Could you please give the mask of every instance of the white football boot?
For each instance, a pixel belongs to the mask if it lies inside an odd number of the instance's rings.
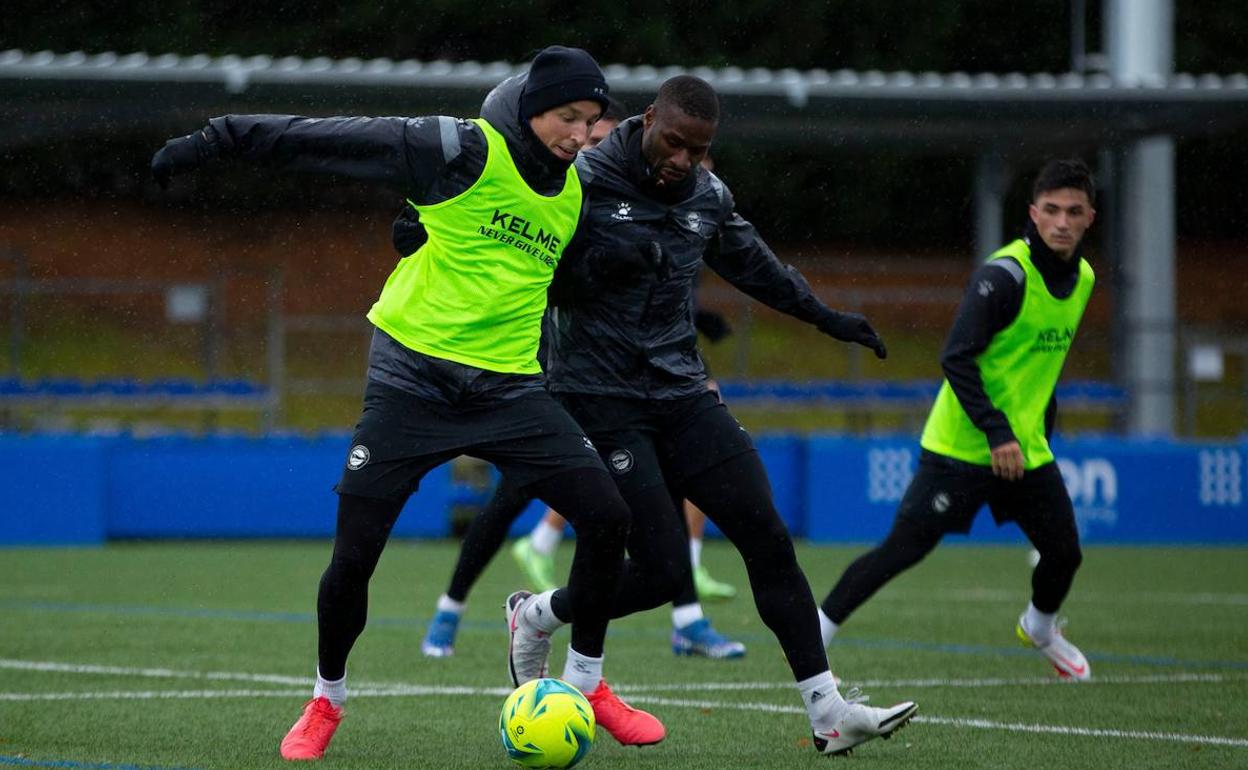
[[[1033,638],[1026,628],[1024,621],[1025,613],[1019,617],[1016,633],[1020,641],[1025,645],[1033,648],[1044,654],[1061,678],[1076,681],[1085,681],[1090,679],[1090,665],[1081,651],[1065,638],[1061,626],[1065,622],[1059,623],[1059,627],[1054,628],[1048,640],[1042,643]]]
[[[525,611],[538,597],[524,590],[512,593],[505,602],[505,607],[509,631],[509,646],[508,653],[509,675],[514,686],[518,687],[528,681],[545,677],[547,673],[547,663],[551,648],[551,635],[539,629],[525,618]]]
[[[846,698],[847,708],[840,718],[830,729],[813,731],[814,746],[820,754],[845,756],[851,753],[853,748],[874,738],[889,739],[891,735],[910,721],[919,708],[915,702],[906,701],[884,708],[876,708],[865,705],[868,699],[855,688],[850,690]]]

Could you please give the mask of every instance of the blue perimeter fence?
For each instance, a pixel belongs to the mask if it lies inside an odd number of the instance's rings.
[[[98,544],[114,538],[319,538],[333,535],[336,501],[332,488],[341,474],[349,446],[349,436],[295,437],[166,437],[0,436],[0,545]],[[1243,493],[1248,440],[1216,443],[1130,440],[1106,437],[1056,441],[1053,448],[1075,505],[1085,543],[1248,544],[1248,504]],[[776,504],[794,535],[820,542],[871,542],[883,537],[919,458],[915,436],[871,437],[764,435],[755,439],[771,478]],[[448,465],[429,474],[407,506],[394,531],[399,537],[444,537],[451,533],[451,510],[456,506],[481,504],[490,491],[455,480]],[[983,542],[1023,542],[1015,526],[995,528],[990,516],[979,516],[969,538]],[[513,525],[513,534],[527,531],[542,513],[536,503]]]

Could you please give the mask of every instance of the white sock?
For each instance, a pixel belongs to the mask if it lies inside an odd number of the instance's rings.
[[[696,621],[701,620],[704,616],[703,610],[700,603],[694,603],[673,607],[672,614],[672,620],[674,628],[680,629],[685,627]]]
[[[796,683],[807,710],[812,727],[817,731],[830,729],[841,716],[847,705],[838,690],[834,677],[828,669],[821,673]]]
[[[462,615],[466,605],[464,602],[459,602],[452,599],[445,593],[439,597],[436,607],[437,611],[442,612],[450,612],[457,615]]]
[[[822,608],[818,608],[818,613],[823,644],[826,648],[827,647],[839,629],[839,624],[835,623],[827,616]]]
[[[552,633],[565,624],[555,614],[551,606],[551,598],[555,590],[553,589],[537,595],[535,599],[524,610],[526,620],[547,634]]]
[[[603,662],[603,657],[591,657],[580,654],[569,645],[562,679],[587,695],[596,690],[602,678]]]
[[[700,559],[702,551],[703,542],[701,538],[695,538],[691,537],[689,540],[690,553],[692,568],[696,570],[700,565]]]
[[[1024,629],[1033,640],[1042,644],[1050,641],[1055,625],[1056,613],[1041,613],[1030,601],[1022,619]]]
[[[560,543],[563,532],[563,526],[557,527],[551,526],[544,518],[532,531],[530,540],[533,550],[541,555],[552,556]]]
[[[318,667],[313,697],[325,697],[336,707],[342,708],[347,700],[346,679],[345,673],[341,679],[334,681],[325,680],[321,675]]]

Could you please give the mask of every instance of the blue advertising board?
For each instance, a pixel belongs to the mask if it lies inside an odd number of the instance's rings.
[[[331,488],[342,472],[348,441],[347,437],[175,438],[0,436],[0,545],[92,544],[111,538],[328,537],[334,532],[336,498]],[[1248,503],[1245,499],[1248,444],[1084,438],[1053,443],[1085,543],[1248,544]],[[909,437],[780,436],[758,436],[756,443],[771,480],[776,507],[794,535],[821,542],[874,542],[885,536],[920,455],[916,439]],[[395,527],[397,537],[441,537],[449,534],[451,508],[481,506],[489,490],[469,490],[453,481],[449,466],[441,466],[425,478]],[[969,537],[976,542],[1023,542],[1016,526],[995,527],[990,516],[980,515]],[[535,502],[515,524],[512,534],[526,533],[542,512]]]
[[[1190,443],[1103,438],[1055,441],[1053,447],[1074,508],[1084,543],[1248,543],[1248,507],[1244,495],[1247,449],[1243,443]],[[865,439],[822,437],[809,439],[806,458],[807,536],[816,541],[876,541],[885,536],[921,453],[917,441],[910,437]],[[982,542],[1024,542],[1016,526],[997,527],[986,512],[977,517],[969,539]]]
[[[34,439],[0,436],[0,544],[32,545],[88,544],[102,542],[107,535],[104,491],[107,473],[104,453],[99,442],[91,439],[69,436]]]

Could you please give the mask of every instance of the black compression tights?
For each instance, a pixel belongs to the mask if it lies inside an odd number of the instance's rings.
[[[682,501],[674,499],[665,486],[653,486],[631,494],[626,499],[632,516],[628,538],[628,556],[610,610],[613,619],[658,607],[671,601],[677,606],[696,602],[688,545],[688,535],[681,510]],[[576,617],[570,607],[565,589],[560,589],[552,596],[552,607],[557,617],[566,621]]]
[[[448,597],[458,602],[465,602],[472,587],[501,547],[511,526],[533,499],[530,493],[512,485],[504,478],[499,484],[489,502],[471,522],[465,534],[447,592]]]
[[[608,622],[611,616],[611,598],[615,593],[622,573],[630,519],[629,509],[606,470],[585,468],[567,471],[530,485],[527,490],[564,516],[576,531],[577,539],[566,592],[571,617],[575,618],[570,639],[573,650],[589,657],[601,657]]]
[[[777,637],[796,679],[800,681],[828,670],[826,655],[822,645],[815,603],[807,579],[798,564],[790,535],[774,506],[770,486],[758,453],[750,452],[730,459],[687,480],[684,489],[689,499],[703,510],[740,552],[747,569],[756,606],[762,620]]]
[[[755,604],[763,621],[775,634],[798,681],[827,671],[827,658],[820,636],[814,596],[798,564],[788,531],[771,501],[771,487],[757,452],[736,456],[685,481],[683,490],[693,503],[703,510],[738,549],[748,571]],[[689,566],[689,537],[679,505],[664,487],[651,487],[627,498],[633,514],[633,529],[629,534],[629,559],[612,607],[612,619],[658,606],[675,598],[678,603],[696,601]],[[556,614],[566,620],[580,617],[566,603],[564,590],[557,590],[551,602]]]
[[[611,616],[618,617],[659,606],[671,599],[676,607],[698,602],[692,571],[689,567],[688,536],[683,517],[682,501],[673,500],[664,487],[657,487],[645,491],[628,501],[631,510],[645,513],[633,516],[629,534],[630,559],[625,562],[625,572],[621,577]],[[530,490],[518,488],[504,478],[486,506],[473,520],[465,534],[447,594],[454,601],[465,602],[472,587],[501,547],[512,524],[534,498]],[[556,615],[566,620],[573,616],[567,591],[559,591],[552,600]],[[668,522],[662,533],[656,531],[656,521]]]
[[[889,534],[883,542],[851,563],[822,604],[823,611],[833,622],[840,624],[889,580],[920,561],[940,542],[943,532],[938,529],[922,527],[909,519],[898,518]]]
[[[1074,519],[1073,515],[1048,517],[1043,520],[1024,519],[1017,522],[1041,556],[1032,574],[1032,602],[1038,611],[1045,613],[1056,613],[1070,590],[1075,575],[1083,560]]]
[[[898,518],[884,541],[851,564],[821,605],[825,613],[834,623],[841,624],[860,606],[888,581],[920,561],[940,542],[944,532],[923,525],[911,518]],[[1070,527],[1047,522],[1042,526],[1019,523],[1041,555],[1041,559],[1032,575],[1033,603],[1040,612],[1055,613],[1068,593],[1082,557],[1072,516]]]
[[[529,491],[563,513],[577,532],[577,545],[569,579],[568,600],[577,620],[572,630],[572,647],[590,658],[601,656],[611,604],[622,566],[629,519],[627,508],[605,469],[578,469],[564,472],[530,486]],[[336,538],[330,564],[322,576],[318,596],[318,667],[322,677],[332,680],[342,678],[350,650],[367,623],[368,585],[403,503],[340,494]]]
[[[798,564],[788,531],[775,508],[765,471],[755,451],[728,460],[685,481],[685,495],[704,512],[733,543],[745,561],[758,614],[777,637],[798,682],[829,669],[822,644],[814,599],[807,581]],[[612,609],[612,618],[658,606],[676,597],[690,581],[687,536],[676,506],[665,489],[659,487],[629,497],[629,503],[634,513],[634,531],[630,533],[630,558]],[[563,591],[556,592],[551,605],[562,619],[571,618],[561,600]],[[652,530],[639,529],[639,520],[650,514]],[[666,512],[659,517],[652,514],[660,509]]]
[[[337,518],[337,528],[331,561],[321,578],[317,604],[318,614],[318,668],[321,676],[329,680],[336,680],[344,677],[347,655],[367,622],[368,584],[403,504],[399,502],[340,494]]]

